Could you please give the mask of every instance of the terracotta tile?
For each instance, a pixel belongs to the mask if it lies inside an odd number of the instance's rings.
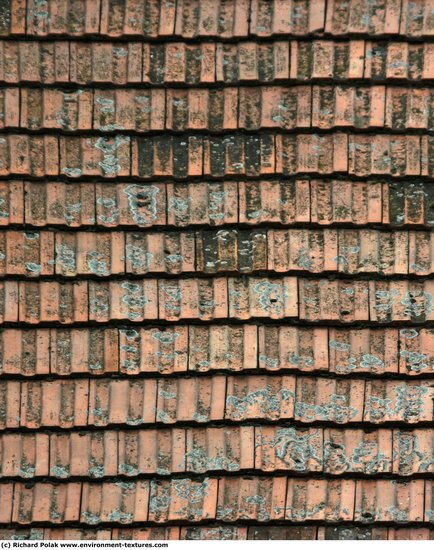
[[[8,228],[0,237],[0,390],[0,484],[2,540],[430,540],[434,537],[432,485],[432,334],[434,186],[429,180],[434,172],[433,95],[429,87],[434,74],[433,1],[287,0],[119,0],[7,0],[0,11],[0,127],[0,225]]]
[[[396,321],[419,322],[424,322],[430,320],[433,316],[431,304],[433,292],[434,288],[430,281],[421,282],[417,281],[369,281],[369,297],[370,319],[379,323],[383,323],[392,320]]]
[[[20,92],[18,89],[10,88],[6,88],[0,92],[0,111],[2,119],[0,123],[0,128],[15,128],[20,126],[19,120],[20,118],[20,108],[19,101]]]
[[[192,232],[187,232],[177,233],[170,232],[166,233],[149,233],[145,234],[135,233],[126,233],[122,235],[125,239],[125,270],[127,273],[144,274],[148,272],[163,272],[171,274],[175,274],[187,271],[193,271],[201,269],[196,264],[196,235]]]
[[[195,234],[196,240],[196,270],[208,273],[213,273],[233,271],[238,271],[244,273],[266,270],[268,266],[267,257],[267,233],[263,230],[245,231],[239,230],[223,229],[218,231],[200,231]]]
[[[108,227],[113,227],[118,225],[141,226],[164,225],[166,222],[166,186],[160,183],[150,184],[131,184],[105,183],[95,185],[96,207],[96,223]]]
[[[258,349],[257,334],[257,328],[252,325],[233,326],[227,325],[198,326],[192,325],[188,327],[189,337],[189,370],[194,371],[225,370],[232,370],[236,371],[257,368],[257,353]]]
[[[152,379],[121,380],[113,379],[92,379],[89,385],[89,413],[88,424],[102,427],[113,424],[120,424],[137,425],[145,423],[151,423],[155,421],[155,406],[150,404],[155,404],[156,397],[157,381]]]
[[[208,320],[226,318],[228,315],[227,279],[220,277],[211,279],[159,279],[158,284],[159,314],[159,318],[172,321],[182,319],[197,319]]]
[[[401,529],[389,528],[388,531],[388,540],[432,540],[433,536],[433,532],[428,528],[414,528],[399,528]]]
[[[298,309],[297,279],[293,277],[287,277],[280,279],[270,279],[264,278],[252,277],[247,279],[237,278],[229,278],[228,283],[229,305],[229,316],[240,319],[246,319],[258,317],[268,317],[274,319],[281,319],[287,317],[298,317]]]
[[[44,427],[55,427],[70,428],[76,426],[85,426],[88,421],[88,414],[87,407],[89,392],[89,380],[59,380],[57,381],[42,381],[22,382],[21,387],[21,405],[20,426],[33,429]]]
[[[389,275],[400,274],[407,274],[409,270],[409,233],[400,231],[388,232],[360,229],[362,230],[339,230],[338,235],[338,246],[339,252],[337,260],[338,270],[345,273],[376,273]]]
[[[36,277],[40,275],[53,275],[54,241],[54,234],[48,231],[38,232],[8,231],[3,233],[0,243],[0,256],[3,258],[0,263],[1,269],[4,275],[24,275],[30,277]]]
[[[105,322],[111,319],[122,319],[132,321],[141,321],[144,319],[158,319],[157,302],[157,280],[144,279],[135,281],[117,281],[101,282],[89,281],[89,320],[100,322]]]
[[[140,90],[132,89],[130,90],[96,90],[93,94],[93,112],[94,120],[92,128],[103,131],[126,130],[148,131],[155,130],[164,130],[165,126],[165,90]]]
[[[94,207],[94,185],[87,183],[26,183],[26,220],[37,227],[45,224],[77,226],[98,224],[109,227],[120,225],[142,226],[165,225],[166,189],[168,194],[167,207],[168,224],[181,227],[192,225],[234,223],[238,221],[237,212],[238,207],[237,188],[239,184],[240,198],[240,222],[252,224],[268,221],[285,225],[310,221],[310,207],[313,222],[327,225],[331,223],[351,223],[359,225],[370,223],[388,223],[403,225],[405,208],[405,224],[430,225],[429,196],[431,184],[397,183],[383,184],[383,194],[380,183],[331,180],[302,180],[278,182],[268,180],[259,182],[196,183],[181,183],[133,185],[109,183],[96,184],[97,220]],[[11,189],[10,197],[3,195],[5,201],[10,203],[10,222],[16,223],[20,221],[20,190],[9,182],[5,190]],[[399,193],[404,193],[406,203],[398,197]],[[382,221],[382,195],[384,199]]]
[[[417,183],[410,183],[404,186],[403,183],[396,182],[388,185],[383,185],[384,191],[383,218],[384,222],[399,226],[406,224],[412,225],[416,224],[429,225],[433,223],[430,208],[432,201],[433,191],[434,187],[429,184]]]
[[[263,174],[274,174],[293,175],[301,173],[331,174],[335,172],[349,173],[356,176],[387,175],[395,177],[410,176],[425,176],[432,172],[432,167],[427,164],[427,155],[431,140],[425,137],[378,134],[372,137],[360,134],[332,134],[272,135],[268,134],[215,136],[211,137],[193,136],[186,138],[175,136],[138,138],[120,135],[114,137],[40,136],[11,135],[1,139],[0,148],[5,160],[0,168],[0,175],[54,176],[60,174],[73,178],[84,176],[97,176],[107,178],[132,175],[147,178],[161,176],[173,176],[177,178],[206,175],[216,177],[241,175],[256,176]],[[60,165],[57,152],[58,146],[60,150]]]
[[[333,223],[351,223],[359,225],[370,223],[380,223],[382,220],[382,197],[381,184],[373,182],[357,182],[334,180],[312,180],[310,184],[311,192],[311,207],[312,217],[311,221],[321,224],[326,225]]]
[[[247,540],[247,527],[224,525],[226,526],[204,527],[181,527],[180,540]]]
[[[306,1],[298,4],[290,0],[277,0],[274,6],[263,0],[255,0],[251,3],[245,0],[232,0],[228,2],[206,2],[180,0],[176,7],[169,2],[142,4],[136,1],[118,4],[114,7],[106,0],[99,1],[95,4],[87,1],[79,8],[72,2],[60,2],[52,0],[38,11],[35,0],[31,0],[27,17],[22,0],[15,0],[5,10],[5,20],[0,31],[3,35],[25,34],[40,36],[69,34],[77,37],[98,33],[104,36],[117,37],[141,36],[153,38],[175,35],[186,39],[200,37],[243,37],[249,34],[261,37],[283,34],[304,35],[324,31],[333,35],[360,34],[387,35],[400,34],[414,37],[429,36],[432,32],[432,22],[428,15],[423,15],[429,6],[428,2],[421,0],[411,3],[406,0],[402,5],[394,0],[384,7],[379,1],[367,6],[360,2],[331,2],[326,5],[321,1],[313,5]]]
[[[388,531],[391,531],[386,527],[363,527],[348,525],[335,527],[318,527],[318,540],[349,540],[353,541],[358,540],[388,540]]]
[[[0,473],[2,477],[14,477],[29,478],[49,475],[49,436],[41,433],[33,434],[26,434],[8,433],[0,436]]]
[[[310,221],[310,186],[308,180],[285,181],[278,182],[265,180],[257,182],[253,181],[239,183],[240,217],[239,222],[244,223],[255,224],[263,222],[272,222],[284,224],[290,224]]]
[[[432,430],[426,429],[408,430],[404,429],[397,429],[393,431],[393,441],[394,451],[393,472],[402,475],[410,475],[417,472],[432,472],[434,468],[432,459],[433,439],[433,435]]]
[[[56,273],[60,275],[68,276],[85,275],[93,275],[104,277],[112,274],[117,275],[125,273],[125,235],[121,232],[104,233],[100,232],[96,233],[86,232],[64,233],[57,232],[55,245],[56,253],[55,257]]]
[[[250,426],[239,427],[187,429],[186,434],[186,471],[198,473],[204,473],[209,471],[220,470],[234,472],[241,470],[254,468],[254,428]]]
[[[433,331],[430,329],[408,329],[404,328],[399,331],[399,372],[411,375],[418,375],[431,372],[433,369],[433,354],[430,350],[430,343],[433,337]]]
[[[277,135],[275,139],[276,141],[276,171],[285,175],[294,175],[300,173],[307,173],[330,174],[334,172],[348,172],[348,162],[347,145],[348,137],[344,134],[326,134],[322,135],[314,134],[296,135]],[[339,150],[339,155],[334,152]]]
[[[0,513],[0,521],[3,523],[10,523],[12,520],[13,509],[14,503],[14,497],[15,487],[10,483],[6,484],[0,484],[0,493],[1,499],[3,504]]]
[[[70,42],[69,63],[69,77],[72,82],[83,85],[89,84],[93,81],[98,82],[112,82],[116,84],[136,83],[141,81],[142,71],[142,44],[132,41],[127,44],[118,47],[115,43],[110,44],[94,42],[90,43],[74,42]]]
[[[98,32],[99,28],[99,10],[100,0],[93,3],[87,0],[82,4],[77,5],[72,1],[60,2],[56,0],[50,0],[41,9],[36,0],[29,0],[27,16],[27,33],[32,35],[43,36],[50,34],[64,34],[83,35]]]
[[[20,110],[21,120],[19,126],[24,128],[28,128],[33,130],[42,129],[87,130],[92,129],[92,109],[93,95],[91,90],[84,90],[69,92],[64,92],[60,90],[44,89],[46,90],[34,89],[23,89],[21,93],[20,102]]]
[[[226,182],[222,183],[218,182],[202,183],[167,183],[167,224],[182,227],[190,225],[208,224],[212,226],[218,226],[228,223],[234,223],[238,221],[238,191],[236,182]]]
[[[430,90],[426,89],[408,89],[396,87],[387,87],[386,117],[386,126],[393,129],[418,128],[425,128],[430,126],[429,106],[432,102]]]
[[[291,427],[281,427],[261,426],[255,428],[255,468],[262,471],[272,472],[281,470],[299,472],[321,472],[323,469],[323,433],[321,429],[314,428],[310,429],[299,429]]]
[[[365,78],[369,78],[377,80],[392,79],[406,79],[413,81],[429,77],[431,71],[430,60],[431,52],[429,44],[411,44],[403,42],[366,42],[366,61],[364,74]]]
[[[67,375],[75,373],[89,373],[93,374],[116,373],[119,369],[118,353],[119,343],[119,337],[117,329],[51,329],[50,334],[50,372],[60,375]]]
[[[409,272],[418,275],[428,275],[434,271],[434,240],[431,232],[409,232]]]
[[[179,532],[181,527],[165,527],[132,528],[115,528],[111,530],[111,536],[112,540],[178,540],[180,536]]]
[[[285,503],[285,496],[287,481],[284,477],[267,478],[249,477],[227,477],[219,480],[219,494],[216,519],[227,522],[247,519],[262,522],[279,519],[283,518]]]
[[[23,182],[17,181],[2,181],[0,184],[0,227],[14,223],[23,223],[25,214],[22,207],[24,192],[24,186]]]
[[[43,226],[47,224],[54,225],[65,225],[73,227],[92,225],[95,223],[95,198],[94,185],[86,183],[74,183],[46,182],[42,183],[38,182],[25,182],[24,187],[25,193],[24,197],[25,201],[25,219],[27,223],[36,226]]]
[[[397,0],[393,0],[384,5],[377,1],[367,5],[362,2],[355,0],[344,2],[340,2],[337,0],[333,0],[327,3],[327,15],[325,31],[337,35],[351,33],[375,34],[379,35],[388,34],[395,34],[399,33],[400,18],[401,12],[401,4]]]
[[[291,68],[290,77],[300,80],[308,80],[316,78],[322,79],[332,77],[339,80],[355,78],[363,78],[364,74],[365,41],[361,40],[352,40],[344,42],[336,42],[321,40],[315,40],[310,42],[300,41],[291,41]]]
[[[285,513],[285,519],[295,522],[302,522],[306,520],[320,520],[329,522],[344,521],[349,521],[353,520],[354,512],[354,497],[356,489],[356,482],[353,480],[316,480],[292,478],[288,479]]]
[[[379,521],[392,521],[403,523],[423,520],[424,507],[422,494],[424,490],[424,480],[401,481],[393,480],[357,480],[356,485],[355,510],[354,520],[363,523],[371,523]]]
[[[300,311],[299,315],[300,319],[311,321],[328,320],[333,321],[337,321],[345,323],[369,319],[368,285],[368,281],[338,280],[323,279],[319,280],[309,279],[298,279],[299,291]]]
[[[385,86],[375,86],[369,87],[359,86],[355,87],[339,86],[313,86],[312,119],[312,125],[324,129],[336,127],[373,128],[384,126],[385,98]]]
[[[2,281],[0,284],[0,322],[14,322],[18,321],[19,315],[19,283],[12,281]]]
[[[17,428],[20,424],[20,396],[21,386],[20,382],[14,381],[0,381],[0,429],[11,428]]]
[[[187,327],[183,326],[145,329],[124,329],[119,331],[119,362],[121,372],[128,374],[137,374],[141,372],[159,372],[163,374],[186,371],[188,366],[188,353],[189,339]]]
[[[21,524],[30,524],[33,522],[48,522],[58,524],[65,522],[78,521],[80,513],[80,501],[81,483],[71,483],[59,485],[44,483],[37,483],[33,485],[29,485],[21,483],[16,483],[14,493],[14,504],[13,508],[12,521]]]
[[[429,10],[431,6],[429,0],[419,0],[413,3],[406,0],[404,0],[402,7],[402,11],[400,29],[400,33],[412,36],[428,36],[433,34],[433,23]]]
[[[119,460],[118,473],[123,475],[132,476],[143,473],[155,473],[159,475],[167,475],[185,471],[185,455],[186,451],[185,434],[184,430],[180,429],[174,429],[172,430],[166,429],[134,431],[122,431],[118,433],[119,439]]]
[[[336,271],[338,267],[337,256],[341,233],[331,229],[320,230],[294,229],[289,230],[271,230],[267,232],[268,258],[268,269],[278,272],[299,271],[306,271],[315,273],[319,273],[327,271]]]
[[[260,418],[270,420],[274,420],[294,417],[295,386],[296,382],[294,376],[278,376],[270,377],[264,376],[250,375],[244,376],[228,377],[226,397],[226,407],[225,418],[232,420],[243,420]]]
[[[365,381],[357,379],[337,379],[317,378],[299,377],[296,382],[296,391],[294,413],[294,419],[308,423],[315,421],[329,421],[341,424],[346,424],[350,422],[359,422],[363,419],[364,403],[364,393]]]
[[[393,450],[392,431],[383,429],[369,432],[353,429],[347,430],[327,429],[324,430],[324,471],[331,474],[337,474],[355,472],[370,475],[380,473],[392,473],[392,468]]]
[[[25,32],[26,13],[25,9],[26,3],[24,0],[13,0],[5,5],[4,11],[4,15],[2,19],[2,24],[0,28],[0,34],[6,36],[10,34],[21,34]]]
[[[353,372],[366,372],[375,374],[396,373],[398,369],[397,358],[400,354],[398,350],[398,338],[396,329],[342,329],[330,328],[329,333],[329,339],[328,343],[330,364],[330,370],[340,374],[349,374]]]
[[[59,169],[58,148],[58,142],[56,137],[52,136],[10,135],[4,138],[1,138],[0,145],[3,160],[0,166],[0,175],[28,175],[38,177],[49,175],[56,175]]]
[[[322,529],[315,526],[304,526],[300,527],[296,526],[252,526],[248,528],[248,539],[257,540],[316,540],[317,536],[317,529]]]
[[[216,518],[217,493],[219,482],[217,479],[204,478],[203,481],[195,481],[183,478],[164,481],[152,480],[150,486],[149,513],[149,521],[160,523],[174,520],[181,521],[197,521]]]
[[[82,477],[100,478],[106,476],[115,476],[117,472],[118,438],[116,432],[105,431],[103,432],[87,432],[56,434],[50,434],[50,475],[57,478]]]
[[[424,520],[432,523],[433,519],[434,507],[434,500],[432,482],[431,480],[425,480],[425,486],[424,491],[425,499],[425,507]],[[414,488],[411,496],[416,499],[418,497],[420,501],[419,505],[418,510],[422,507],[422,498],[421,494],[422,488],[420,485],[417,487],[418,491],[417,494]],[[417,480],[422,484],[423,480]],[[414,506],[413,502],[410,503]]]
[[[210,377],[170,379],[159,379],[156,406],[156,421],[169,424],[179,421],[194,421],[199,423],[203,423],[215,420],[220,420],[224,418],[224,410],[225,404],[224,397],[226,390],[226,378],[222,376]]]
[[[19,318],[21,322],[32,324],[37,324],[41,322],[58,322],[66,324],[88,320],[88,296],[87,283],[84,281],[79,281],[72,283],[61,284],[55,281],[43,281],[38,283],[34,282],[19,282],[19,299],[17,292],[15,296],[20,303],[16,304],[19,308]]]
[[[363,417],[365,421],[379,423],[387,421],[396,422],[403,422],[411,424],[426,421],[431,422],[433,417],[433,389],[432,384],[428,381],[421,381],[409,382],[381,380],[366,380],[364,411]]]
[[[328,337],[326,328],[306,328],[278,326],[261,326],[259,329],[259,367],[269,370],[286,369],[307,371],[316,370],[328,370],[329,366]]]
[[[110,137],[90,137],[86,138],[78,137],[63,137],[59,138],[59,145],[61,158],[58,173],[72,178],[82,176],[97,176],[111,178],[118,176],[126,176],[130,175],[131,168],[130,147],[130,136],[119,135],[114,138]]]
[[[49,540],[111,540],[112,536],[112,529],[88,529],[66,528],[43,529],[43,538]]]
[[[102,522],[114,522],[124,524],[140,521],[146,521],[148,516],[149,488],[149,481],[144,480],[135,482],[125,482],[119,481],[100,484],[90,483],[83,483],[81,501],[80,522],[90,525],[95,525]]]
[[[27,330],[13,329],[4,329],[0,335],[0,346],[2,361],[1,373],[29,376],[44,374],[45,375],[50,372],[50,332],[46,329]]]

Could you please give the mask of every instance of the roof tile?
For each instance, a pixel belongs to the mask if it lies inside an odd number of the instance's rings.
[[[169,475],[176,472],[182,472],[186,471],[185,463],[186,443],[184,430],[178,429],[168,430],[127,431],[118,433],[119,444],[119,460],[118,473],[123,475],[134,476],[141,473],[155,473],[161,475]]]
[[[268,478],[250,477],[232,477],[230,478],[224,478],[219,481],[219,497],[218,501],[216,519],[224,521],[251,520],[255,520],[260,522],[283,519],[283,514],[285,503],[286,479],[281,477]]]
[[[356,473],[371,477],[380,474],[396,474],[405,478],[415,473],[433,472],[431,453],[433,442],[432,431],[428,428],[411,429],[411,425],[399,429],[379,427],[379,429],[302,427],[288,427],[281,424],[270,426],[243,426],[155,428],[119,430],[107,429],[100,431],[67,431],[49,433],[4,433],[0,438],[1,475],[5,478],[29,479],[47,477],[54,479],[86,478],[95,479],[118,476],[134,477],[138,475],[149,474],[167,477],[174,473],[246,472],[254,470],[265,472],[324,473],[332,476]]]
[[[95,525],[102,522],[113,522],[125,524],[142,521],[146,521],[148,514],[149,490],[149,481],[145,480],[133,483],[120,481],[101,484],[89,483],[86,482],[82,484],[82,495],[81,499],[77,499],[81,505],[80,518],[81,522],[90,525]]]
[[[397,480],[379,480],[372,482],[361,480],[357,482],[356,490],[354,520],[364,523],[372,523],[378,521],[392,521],[399,522],[420,521],[423,519],[424,507],[422,495],[424,491],[424,480],[416,480],[405,481]]]
[[[186,520],[195,522],[207,519],[214,519],[216,516],[216,510],[219,480],[215,479],[206,478],[202,481],[195,481],[185,478],[183,479],[175,479],[168,481],[162,481],[152,480],[151,485],[149,512],[149,520],[159,523],[175,520]]]
[[[329,522],[344,521],[351,521],[353,517],[354,496],[356,489],[356,482],[353,480],[324,480],[302,479],[293,478],[295,479],[288,479],[286,503],[285,508],[285,518],[294,522],[302,522],[306,520],[320,520]]]
[[[325,179],[321,180],[305,178],[293,180],[274,180],[200,183],[194,182],[124,184],[107,182],[100,184],[67,182],[26,182],[24,188],[26,205],[25,222],[31,226],[60,225],[72,227],[100,225],[104,227],[115,227],[120,225],[145,227],[166,225],[173,226],[205,225],[216,226],[240,222],[244,224],[273,223],[285,225],[307,222],[329,225],[349,224],[360,225],[384,223],[399,226],[425,225],[429,227],[434,223],[430,209],[433,196],[434,185],[430,183],[376,182],[360,182]],[[7,225],[24,221],[18,210],[23,191],[22,182],[0,182],[0,193],[3,200],[0,224]]]
[[[261,525],[257,526],[249,527],[248,538],[254,540],[316,540],[318,527],[314,526],[270,526]]]

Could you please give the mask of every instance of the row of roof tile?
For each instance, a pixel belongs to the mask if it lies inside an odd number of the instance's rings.
[[[150,278],[129,280],[93,281],[49,281],[37,282],[9,280],[0,282],[0,321],[8,323],[62,323],[124,321],[141,322],[145,320],[198,320],[267,318],[277,320],[290,318],[306,322],[332,322],[349,323],[370,321],[376,323],[402,322],[421,323],[434,320],[433,298],[434,294],[434,280],[419,281],[411,280],[354,280],[310,279],[291,277],[272,278],[260,277],[237,277],[187,278],[173,279]]]
[[[30,277],[62,275],[68,277],[83,275],[102,277],[127,274],[140,275],[155,273],[179,274],[188,272],[209,274],[229,272],[250,273],[268,271],[276,273],[301,272],[318,273],[333,272],[346,274],[411,275],[425,276],[434,272],[434,234],[427,231],[381,231],[373,229],[221,229],[217,230],[142,233],[114,231],[109,232],[3,231],[0,235],[0,276],[19,275]]]
[[[0,90],[0,128],[24,128],[33,130],[54,129],[71,131],[98,130],[106,132],[122,130],[143,132],[171,130],[176,131],[197,130],[218,131],[242,129],[251,130],[270,128],[295,129],[317,128],[324,129],[353,127],[363,129],[387,128],[393,130],[434,129],[434,90],[429,88],[413,88],[390,86],[331,86],[312,86],[276,87],[230,87],[211,89],[126,89],[120,90],[88,89],[71,91],[49,88],[44,89],[7,87]]]
[[[0,276],[21,275],[28,277],[93,275],[100,277],[115,275],[140,275],[155,273],[179,274],[184,273],[203,273],[207,274],[230,272],[250,273],[268,271],[279,273],[306,271],[310,273],[334,272],[354,275],[365,273],[384,275],[429,275],[434,273],[434,234],[428,231],[381,231],[373,229],[219,229],[213,230],[141,233],[119,231],[97,232],[82,231],[71,233],[56,231],[3,231],[0,236]]]
[[[52,427],[62,429],[91,426],[105,426],[126,424],[130,426],[186,422],[203,423],[221,421],[241,422],[255,419],[272,421],[293,420],[308,424],[315,422],[330,422],[339,424],[364,423],[368,426],[390,422],[401,422],[401,426],[433,421],[434,380],[405,381],[384,379],[366,380],[361,379],[314,377],[287,375],[252,375],[243,376],[204,376],[191,378],[103,379],[77,379],[46,381],[0,381],[0,428],[5,429]]]
[[[270,472],[283,471],[300,473],[336,475],[354,473],[367,475],[392,474],[403,476],[434,473],[434,460],[432,456],[434,434],[431,429],[401,430],[382,429],[369,431],[359,429],[299,428],[283,426],[226,426],[224,427],[155,429],[118,431],[112,430],[64,433],[11,433],[0,435],[0,477],[29,479],[44,477],[67,479],[72,477],[97,478],[122,476],[133,477],[144,474],[165,476],[187,472],[197,474],[220,471],[227,472],[253,471]]]
[[[334,527],[330,526],[267,526],[261,525],[249,526],[215,525],[213,526],[159,527],[131,528],[126,527],[118,528],[90,528],[85,529],[75,528],[10,528],[0,529],[0,540],[118,540],[268,540],[434,540],[434,529],[419,527],[406,528],[354,526],[346,525]]]
[[[0,494],[3,505],[0,514],[0,523],[29,524],[35,522],[58,524],[66,522],[79,522],[86,525],[95,525],[102,523],[126,524],[149,522],[162,523],[174,521],[199,522],[203,520],[214,520],[226,522],[249,520],[264,522],[284,519],[297,523],[314,520],[330,523],[356,521],[367,524],[395,521],[404,524],[410,522],[422,522],[431,523],[433,519],[434,493],[432,480],[397,481],[393,480],[321,480],[280,477],[224,477],[222,478],[206,478],[202,481],[182,479],[124,482],[90,483],[84,482],[56,484],[48,483],[4,483],[0,485]]]
[[[434,540],[434,529],[419,527],[406,528],[354,526],[346,525],[334,527],[330,526],[269,526],[261,525],[247,526],[217,525],[211,526],[162,527],[133,528],[129,527],[115,528],[36,528],[0,529],[0,540],[106,540]]]
[[[144,328],[24,329],[3,329],[0,333],[0,374],[11,376],[57,375],[66,376],[79,374],[98,375],[122,374],[132,376],[140,374],[166,374],[220,370],[241,371],[252,369],[331,372],[342,375],[354,373],[417,375],[434,374],[434,352],[429,352],[429,343],[434,336],[434,329],[425,328],[351,329],[316,327],[236,325],[177,325],[176,327]]]
[[[195,176],[207,176],[219,178],[226,176],[242,176],[257,177],[261,175],[330,174],[339,173],[365,177],[373,175],[397,177],[434,175],[434,137],[415,135],[369,135],[337,133],[333,134],[277,134],[247,135],[238,133],[227,136],[178,136],[132,137],[126,135],[108,136],[48,136],[12,134],[0,138],[0,176],[14,175],[39,177],[64,175],[73,178],[84,176],[112,178],[133,176],[143,178],[166,177],[185,178]]]
[[[0,42],[0,81],[11,84],[25,82],[89,85],[106,83],[111,86],[142,83],[153,85],[168,83],[191,86],[202,84],[208,86],[213,83],[266,82],[295,80],[303,81],[331,79],[337,81],[360,79],[375,81],[397,80],[424,81],[434,79],[434,43],[413,44],[404,42],[371,42],[360,40],[353,40],[345,42],[318,40],[305,42],[283,41],[265,43],[257,42],[244,42],[236,44],[204,43],[189,45],[181,42],[155,45],[136,42],[120,45],[115,43],[63,41],[50,42],[4,41]]]
[[[367,3],[362,0],[276,0],[272,3],[268,0],[179,0],[175,1],[141,0],[118,1],[106,0],[50,0],[42,4],[35,0],[7,0],[3,6],[3,15],[0,26],[0,34],[40,36],[70,34],[75,36],[100,35],[112,37],[142,36],[148,38],[179,36],[184,38],[207,37],[245,37],[251,35],[262,37],[283,34],[303,36],[312,33],[339,35],[352,34],[366,34],[370,35],[399,34],[411,37],[430,36],[434,35],[434,18],[430,0],[390,0],[386,1],[376,0]]]
[[[99,183],[0,181],[0,226],[23,224],[36,227],[61,225],[70,227],[95,226],[106,228],[121,226],[143,227],[162,226],[181,227],[200,225],[221,226],[227,224],[244,224],[253,225],[267,223],[286,225],[309,223],[324,225],[352,224],[357,225],[373,224],[434,226],[434,183],[410,182],[384,183],[305,178],[296,180],[235,182],[213,182],[136,184],[107,182]]]

